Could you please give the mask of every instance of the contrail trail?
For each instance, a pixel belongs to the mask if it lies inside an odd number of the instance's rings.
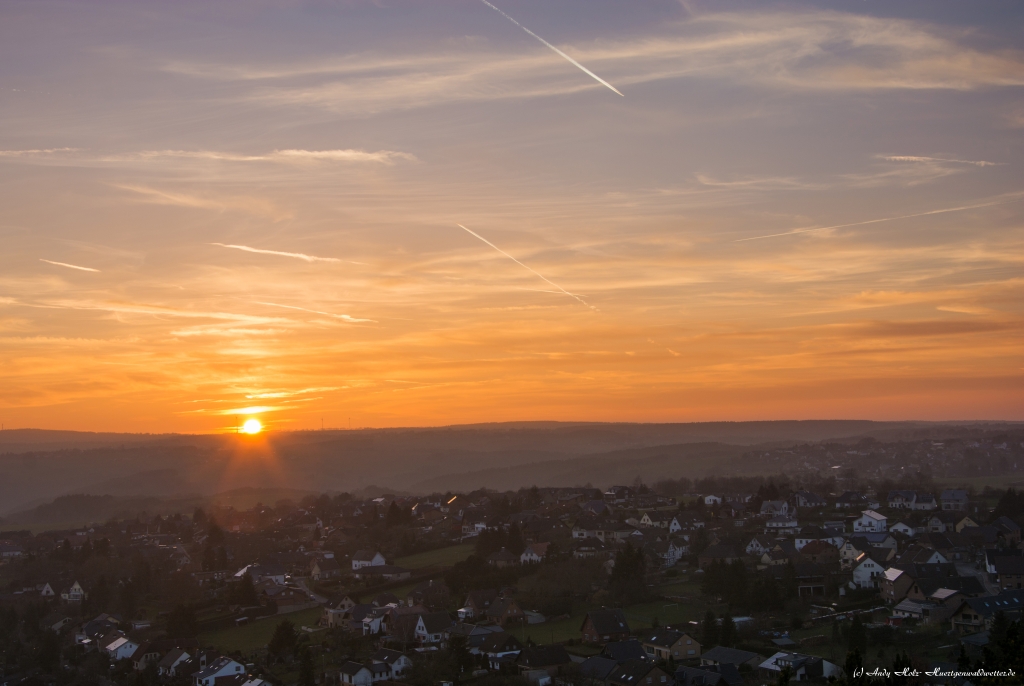
[[[781,233],[738,239],[731,242],[742,242],[812,232],[866,225],[903,219],[955,212],[1006,204],[1021,202],[1024,198],[1020,198],[1013,200],[987,203],[936,210],[887,218],[883,218],[825,227],[797,229]]]
[[[527,33],[538,40],[546,46],[571,63],[600,83],[619,95],[624,97],[625,96],[609,83],[604,80],[588,69],[571,57],[530,30],[491,3],[486,0],[480,0],[486,5],[490,7],[521,28]]]
[[[566,290],[553,282],[538,272],[521,262],[486,239],[473,231],[460,224],[456,225],[485,243],[543,280],[563,293],[575,299],[582,304],[596,311],[598,310],[584,301],[581,297]]]
[[[98,272],[101,270],[86,267],[78,266],[66,263],[58,262],[40,258],[40,261],[50,264],[88,272]]]
[[[308,262],[331,262],[340,263],[342,260],[335,258],[314,256],[305,254],[253,248],[248,246],[218,243],[210,243],[213,245],[254,253],[288,257],[302,260]]]
[[[336,318],[351,323],[378,323],[374,320],[368,319],[360,319],[354,318],[346,314],[336,314],[309,309],[301,307],[274,303],[269,302],[253,301],[258,304],[302,311],[315,314]]]

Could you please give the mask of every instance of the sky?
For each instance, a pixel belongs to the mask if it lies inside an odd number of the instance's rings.
[[[1024,5],[1014,2],[792,2],[579,0],[456,0],[146,2],[9,0],[0,10],[0,420],[12,427],[143,432],[227,432],[250,416],[277,430],[556,420],[666,422],[778,419],[1024,419]]]

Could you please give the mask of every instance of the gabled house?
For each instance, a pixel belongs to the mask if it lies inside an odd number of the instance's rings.
[[[890,605],[894,605],[905,598],[914,581],[911,575],[905,571],[894,567],[890,567],[884,571],[883,575],[878,579],[878,585],[883,601]]]
[[[510,598],[502,598],[491,604],[489,608],[485,611],[486,617],[492,620],[500,626],[506,626],[510,624],[523,624],[526,620],[526,615],[516,602]]]
[[[889,492],[887,499],[887,504],[890,509],[914,509],[913,505],[916,500],[917,495],[915,491],[907,490],[894,490]]]
[[[916,497],[914,501],[912,509],[916,510],[929,511],[934,510],[938,508],[938,504],[933,494],[924,492],[916,492]]]
[[[355,553],[351,559],[352,569],[357,570],[373,566],[381,566],[386,564],[386,558],[379,552],[373,552],[365,550],[360,550]]]
[[[764,535],[755,535],[747,545],[745,549],[746,554],[755,557],[759,557],[774,547],[776,541]]]
[[[826,565],[835,565],[839,564],[840,558],[839,548],[824,540],[813,540],[805,545],[800,551],[800,557],[805,560],[811,562]]]
[[[458,611],[460,619],[469,619],[479,617],[483,617],[487,609],[498,597],[498,591],[494,589],[483,589],[469,592],[463,607]]]
[[[846,491],[837,498],[835,505],[835,509],[859,509],[868,506],[868,499],[863,495],[858,492],[850,491]]]
[[[698,568],[705,569],[713,563],[717,561],[723,562],[729,564],[740,558],[740,553],[732,544],[717,544],[708,547],[698,555]]]
[[[854,523],[854,532],[871,532],[878,533],[887,531],[887,517],[873,510],[864,510],[861,515]]]
[[[805,491],[801,490],[796,492],[793,496],[794,502],[798,508],[802,508],[819,509],[824,507],[828,504],[823,498],[812,492]]]
[[[838,677],[842,675],[842,668],[820,657],[793,653],[778,652],[759,665],[759,677],[771,681],[777,681],[779,675],[784,669],[788,669],[793,681],[824,681],[832,677]]]
[[[366,665],[351,661],[347,661],[340,666],[339,675],[341,683],[353,686],[371,686],[373,682],[373,673]]]
[[[663,669],[652,662],[645,660],[631,660],[620,664],[607,676],[607,683],[611,686],[672,686],[674,678]]]
[[[768,520],[765,524],[765,535],[796,534],[799,530],[799,525],[797,520],[794,516],[786,515],[778,515]]]
[[[160,660],[157,665],[158,675],[173,677],[177,675],[177,667],[183,663],[187,662],[191,657],[190,653],[181,648],[174,648],[166,653]]]
[[[138,643],[132,641],[120,632],[116,632],[97,641],[97,648],[107,654],[112,660],[117,661],[127,659],[131,657],[139,647]]]
[[[539,563],[545,558],[549,546],[549,542],[543,542],[528,544],[520,556],[520,564],[534,564]]]
[[[879,579],[884,576],[885,568],[866,552],[861,554],[853,564],[852,583],[855,587],[863,589],[876,588],[879,586]]]
[[[61,596],[62,601],[66,603],[80,603],[86,599],[87,599],[88,595],[78,581],[76,579],[70,587],[62,591]]]
[[[699,642],[687,633],[666,629],[658,629],[653,632],[642,644],[646,654],[655,660],[667,660],[671,659],[678,661],[701,657],[701,646]]]
[[[746,665],[750,667],[757,667],[764,659],[762,655],[748,651],[721,646],[716,646],[704,652],[701,657],[701,665],[706,666],[735,665],[735,666]]]
[[[443,643],[444,635],[446,631],[453,623],[447,612],[440,611],[422,614],[418,616],[418,620],[415,626],[414,634],[416,641],[423,645],[439,645]]]
[[[389,680],[397,680],[403,678],[412,666],[412,660],[402,652],[389,649],[383,648],[376,651],[373,655],[371,659],[374,664],[382,664],[387,665],[389,673]]]
[[[333,558],[319,558],[314,560],[311,565],[310,577],[315,581],[337,578],[341,576],[341,567],[337,560]]]
[[[960,489],[943,490],[940,495],[940,499],[941,509],[945,511],[957,511],[962,512],[967,510],[969,501],[967,491]]]
[[[563,646],[556,644],[524,647],[516,658],[515,664],[520,675],[526,675],[543,670],[551,677],[557,676],[561,670],[573,663],[571,658]]]
[[[524,647],[515,636],[502,631],[488,634],[483,639],[478,649],[480,653],[487,656],[490,668],[494,670],[500,669],[502,664],[514,662]]]
[[[225,677],[237,676],[245,674],[245,667],[240,663],[228,657],[220,657],[206,664],[208,665],[199,671],[192,674],[194,686],[215,686],[216,680]]]
[[[801,551],[807,544],[813,541],[823,541],[837,548],[842,545],[845,540],[844,535],[838,531],[825,529],[815,526],[805,526],[796,535],[794,539],[797,551]]]
[[[1003,613],[1005,617],[1011,621],[1019,620],[1024,609],[1024,590],[1001,591],[998,595],[979,598],[966,598],[951,615],[952,628],[960,634],[969,634],[989,629],[992,625],[992,621],[997,613]]]
[[[771,518],[781,516],[786,516],[793,514],[788,502],[783,500],[767,500],[762,502],[759,513],[763,517]]]
[[[612,641],[624,640],[629,636],[630,630],[622,609],[601,609],[590,611],[586,616],[581,626],[582,640],[587,643],[602,644]]]

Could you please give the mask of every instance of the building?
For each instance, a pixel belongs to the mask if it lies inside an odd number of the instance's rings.
[[[1024,590],[1001,591],[998,595],[979,598],[965,598],[951,616],[952,629],[961,634],[970,634],[989,629],[996,614],[1002,612],[1010,622],[1019,620],[1024,606]]]
[[[215,686],[217,679],[225,677],[237,676],[245,674],[245,667],[240,663],[228,657],[219,657],[214,660],[207,663],[206,667],[192,674],[194,686]]]
[[[701,644],[691,636],[682,632],[666,629],[658,629],[642,642],[645,653],[655,660],[667,660],[671,658],[676,661],[699,658],[701,654]]]
[[[403,678],[412,666],[412,662],[410,658],[401,652],[394,650],[383,648],[376,651],[373,655],[371,659],[374,664],[383,664],[388,666],[390,680],[396,680]]]
[[[580,630],[584,642],[595,644],[602,644],[611,641],[623,640],[629,637],[630,630],[622,609],[602,609],[590,611],[586,616]]]
[[[360,550],[354,554],[351,561],[353,571],[373,566],[381,566],[386,564],[386,558],[379,552],[372,552],[365,550]]]
[[[778,652],[759,665],[759,674],[761,678],[776,681],[782,670],[788,668],[793,681],[822,681],[833,677],[837,678],[842,675],[842,669],[838,666],[819,657],[794,653]]]
[[[341,683],[348,684],[355,686],[372,686],[374,674],[369,668],[362,664],[355,662],[347,661],[339,668],[339,675]]]
[[[532,543],[527,545],[520,557],[520,564],[534,564],[539,563],[544,559],[547,554],[547,550],[549,546],[549,542]]]
[[[967,491],[959,489],[943,490],[940,495],[940,499],[941,509],[945,511],[957,511],[962,512],[967,510],[969,501]]]
[[[631,660],[617,665],[608,676],[606,682],[611,686],[671,686],[674,678],[655,664],[646,660]]]
[[[737,666],[746,664],[750,667],[757,667],[762,662],[764,658],[756,653],[722,646],[716,646],[703,653],[701,657],[701,666],[717,666],[729,664]]]
[[[887,517],[873,510],[864,510],[860,518],[854,521],[854,532],[864,532],[879,533],[887,531]]]

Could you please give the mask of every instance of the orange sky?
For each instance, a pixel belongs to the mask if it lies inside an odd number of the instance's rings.
[[[233,427],[241,413],[282,429],[443,424],[530,419],[652,421],[795,418],[1024,419],[1024,176],[1024,61],[1020,14],[980,2],[968,15],[936,2],[928,15],[873,14],[871,2],[846,8],[745,3],[504,2],[500,8],[623,92],[617,96],[480,2],[410,2],[184,4],[140,7],[132,3],[7,3],[0,11],[0,415],[3,426],[126,431],[215,431]]]

